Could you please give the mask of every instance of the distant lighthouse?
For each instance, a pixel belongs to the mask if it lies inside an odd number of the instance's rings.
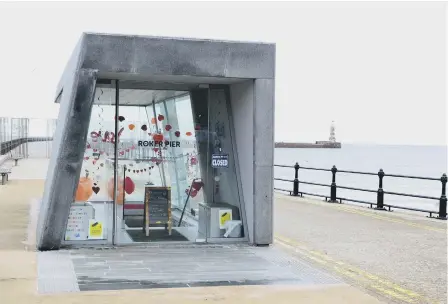
[[[335,128],[334,121],[332,121],[330,128],[330,134],[329,141],[333,143],[337,142],[336,141],[335,132]]]

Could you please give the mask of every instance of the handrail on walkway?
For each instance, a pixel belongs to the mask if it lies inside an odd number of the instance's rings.
[[[276,188],[274,190],[289,192],[290,195],[303,197],[304,194],[310,196],[323,197],[326,201],[334,203],[345,201],[365,204],[369,204],[371,209],[375,206],[375,210],[386,210],[386,206],[390,212],[392,208],[429,213],[429,217],[433,217],[433,214],[437,214],[436,219],[447,220],[447,207],[446,186],[448,179],[446,173],[439,178],[415,176],[392,174],[387,174],[381,169],[376,173],[359,171],[339,170],[334,165],[331,169],[307,167],[302,167],[296,162],[295,166],[281,165],[274,165],[274,167],[289,168],[294,169],[294,180],[273,177],[275,180],[289,182],[293,183],[293,189],[291,190]],[[436,197],[428,196],[405,193],[385,191],[383,189],[383,179],[386,175],[388,177],[426,180],[437,181],[441,181],[441,197]],[[379,180],[378,190],[341,186],[337,186],[336,181],[336,173],[340,173],[378,176]],[[439,209],[438,211],[384,204],[384,194],[419,198],[439,201]],[[299,181],[298,174],[299,169],[306,170],[323,171],[332,172],[332,178],[331,184],[326,184],[303,181]],[[340,197],[337,196],[337,188],[366,192],[377,193],[377,202],[371,202]],[[330,196],[304,192],[299,191],[299,183],[325,187],[330,187]]]
[[[12,140],[7,141],[0,144],[0,155],[4,155],[8,153],[16,148],[22,144],[30,142],[52,141],[54,139],[51,137],[28,137],[24,138],[19,138]]]

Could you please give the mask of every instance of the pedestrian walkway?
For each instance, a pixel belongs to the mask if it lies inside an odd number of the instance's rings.
[[[376,211],[372,209],[355,206],[328,203],[321,201],[292,197],[281,194],[275,194],[275,223],[276,243],[285,247],[298,256],[311,262],[347,281],[366,290],[370,293],[381,295],[392,301],[407,303],[446,303],[447,293],[447,222],[441,220],[426,218],[420,214],[415,215],[399,212]]]
[[[254,248],[246,246],[222,246],[221,258],[217,253],[219,246],[207,246],[188,245],[178,251],[172,246],[167,246],[165,252],[170,251],[168,257],[177,262],[177,266],[167,267],[168,270],[181,272],[183,276],[171,274],[171,279],[165,278],[163,283],[176,283],[180,285],[162,286],[149,286],[148,281],[132,272],[131,265],[148,263],[148,269],[159,269],[159,273],[148,271],[145,275],[150,282],[161,281],[163,246],[127,247],[101,251],[94,249],[63,250],[52,252],[38,253],[33,250],[33,226],[35,222],[30,220],[36,213],[36,206],[43,191],[44,179],[11,179],[7,185],[0,187],[0,205],[4,212],[0,213],[0,291],[2,302],[7,304],[36,303],[133,303],[144,301],[156,303],[209,303],[215,301],[225,303],[382,303],[374,297],[344,283],[339,279],[317,269],[308,262],[277,248]],[[56,292],[56,282],[61,282],[71,275],[76,287],[69,293]],[[206,276],[206,272],[213,275],[209,284],[205,278],[202,284],[179,288],[189,281],[189,276]],[[187,251],[191,251],[188,255],[195,254],[196,260],[191,257],[185,262],[185,255]],[[110,286],[98,291],[107,278]],[[229,270],[223,273],[221,265],[230,265]],[[128,281],[129,289],[123,290],[124,279]],[[105,266],[112,270],[109,277],[104,271]],[[159,257],[159,263],[151,263],[151,258]],[[248,278],[246,282],[241,281],[241,273]],[[42,292],[45,287],[53,294],[46,294]],[[181,261],[185,263],[184,269],[180,268]],[[93,289],[97,291],[77,291]]]

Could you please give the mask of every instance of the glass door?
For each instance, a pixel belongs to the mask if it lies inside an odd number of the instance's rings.
[[[118,132],[116,153],[117,157],[117,195],[115,213],[117,244],[123,244],[147,242],[198,242],[198,224],[197,203],[204,197],[201,182],[195,128],[189,91],[150,90],[120,82],[117,128]]]
[[[224,86],[211,86],[206,92],[201,90],[192,92],[194,112],[196,121],[200,126],[198,145],[199,149],[202,181],[205,189],[205,199],[199,206],[199,234],[203,236],[207,242],[232,242],[244,240],[243,218],[244,218],[240,202],[240,191],[237,177],[235,156],[234,133],[231,115],[228,87]]]

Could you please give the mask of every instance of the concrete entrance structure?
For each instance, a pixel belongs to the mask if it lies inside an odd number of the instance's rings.
[[[96,86],[103,80],[140,82],[151,88],[190,91],[193,97],[196,89],[206,86],[223,85],[227,86],[230,100],[229,120],[233,122],[234,136],[234,146],[231,154],[235,160],[236,176],[241,190],[239,194],[247,239],[250,244],[259,245],[271,244],[273,240],[273,179],[274,123],[275,45],[271,44],[134,36],[95,34],[86,33],[82,35],[63,74],[56,93],[56,102],[61,102],[57,128],[39,217],[37,235],[37,246],[39,250],[58,249],[62,243],[70,209],[78,183],[80,174]]]

